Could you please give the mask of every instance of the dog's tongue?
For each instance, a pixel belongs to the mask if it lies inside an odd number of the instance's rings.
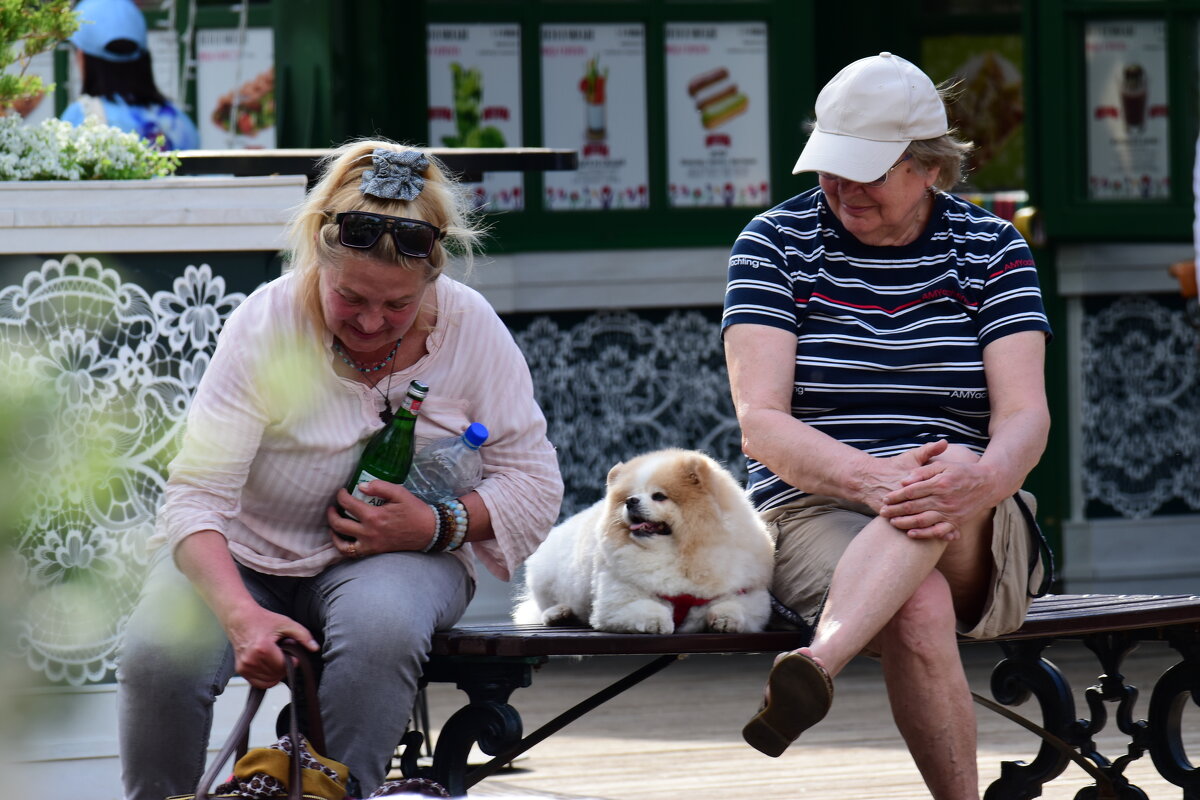
[[[643,521],[630,525],[630,532],[644,532],[653,533],[662,529],[662,524],[648,521]]]

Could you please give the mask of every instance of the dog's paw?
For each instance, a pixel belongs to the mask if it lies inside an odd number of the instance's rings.
[[[748,608],[743,604],[735,601],[714,604],[708,611],[706,617],[706,626],[708,630],[720,633],[733,633],[754,632],[762,630],[766,621],[766,614],[752,613],[757,610]]]
[[[564,604],[560,604],[550,607],[542,612],[542,624],[548,626],[557,626],[577,624],[578,620],[570,606]]]
[[[719,614],[709,615],[707,622],[707,627],[710,631],[720,633],[739,633],[744,631],[744,620],[739,615]]]
[[[619,609],[609,609],[607,613],[594,613],[591,621],[592,627],[602,631],[625,633],[668,634],[675,632],[672,617],[655,602],[647,600],[639,600]]]

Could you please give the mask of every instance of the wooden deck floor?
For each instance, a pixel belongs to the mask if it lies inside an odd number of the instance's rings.
[[[513,766],[481,782],[470,794],[478,797],[583,798],[606,800],[689,800],[696,797],[729,800],[768,800],[790,798],[905,799],[929,798],[891,720],[877,663],[859,658],[837,680],[837,695],[830,716],[777,760],[760,755],[740,739],[740,727],[756,708],[771,659],[770,655],[691,657],[654,676],[533,748]],[[566,709],[649,659],[596,657],[577,661],[552,661],[536,673],[532,687],[516,691],[512,698],[528,733]],[[978,708],[980,791],[998,776],[1001,760],[1030,760],[1038,747],[1033,735],[986,709]],[[1153,680],[1177,658],[1165,645],[1149,644],[1133,654],[1125,663],[1126,681],[1143,689],[1134,718],[1144,718]],[[1068,676],[1075,691],[1078,716],[1089,716],[1081,691],[1095,682],[1099,669],[1089,651],[1069,642],[1051,650],[1048,655]],[[974,690],[988,697],[988,677],[1000,651],[994,644],[965,647],[969,681]],[[1154,800],[1182,797],[1182,790],[1160,779],[1146,755],[1125,772]],[[460,706],[464,695],[448,685],[435,685],[428,694],[433,727]],[[1074,764],[1042,794],[1049,800],[1069,800],[1091,780]],[[1115,729],[1114,710],[1110,707],[1108,728],[1097,738],[1101,752],[1113,759],[1124,754],[1128,739]],[[1190,706],[1183,717],[1192,760],[1200,753],[1200,712]],[[1037,717],[1037,707],[1030,702],[1017,711]]]

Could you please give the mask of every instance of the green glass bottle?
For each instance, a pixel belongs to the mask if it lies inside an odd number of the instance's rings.
[[[410,384],[403,402],[390,421],[369,440],[354,472],[346,486],[347,491],[357,499],[372,505],[383,505],[384,499],[363,494],[359,488],[360,484],[378,479],[397,484],[403,484],[408,474],[414,454],[414,428],[421,404],[428,392],[428,386],[419,380],[414,380]],[[342,515],[351,519],[357,519],[350,513],[342,508]]]

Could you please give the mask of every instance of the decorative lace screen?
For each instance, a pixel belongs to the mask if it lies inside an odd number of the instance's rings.
[[[1087,517],[1143,518],[1156,514],[1179,514],[1200,512],[1200,334],[1188,325],[1179,297],[1142,295],[1088,298],[1083,301],[1083,340],[1081,344],[1083,481]]]
[[[537,396],[548,421],[550,440],[556,445],[565,486],[564,518],[601,498],[611,466],[649,450],[672,447],[702,450],[727,465],[741,481],[746,477],[740,450],[740,431],[733,412],[719,327],[720,308],[701,311],[641,312],[617,311],[507,319],[529,364]]]
[[[9,532],[15,546],[17,577],[25,584],[16,647],[32,668],[50,679],[76,685],[103,679],[114,666],[118,633],[135,600],[146,567],[145,542],[152,529],[168,463],[176,447],[189,400],[208,363],[220,326],[245,295],[225,293],[225,279],[213,276],[209,266],[188,266],[169,291],[149,293],[94,259],[69,255],[26,275],[22,283],[0,290],[0,353],[6,402],[6,457],[10,462],[5,510],[21,522]]]

